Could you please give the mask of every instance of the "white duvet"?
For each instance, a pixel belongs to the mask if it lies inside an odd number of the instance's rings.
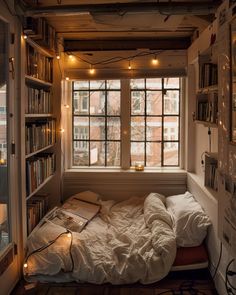
[[[161,279],[167,275],[173,263],[176,253],[176,244],[175,237],[172,227],[172,220],[164,205],[159,197],[157,193],[151,193],[145,198],[134,198],[118,203],[111,201],[102,202],[102,206],[100,214],[92,220],[81,233],[73,232],[72,245],[71,244],[71,238],[64,234],[57,241],[47,248],[39,252],[32,254],[27,261],[28,267],[24,270],[26,279],[31,280],[38,278],[47,278],[51,281],[53,277],[57,281],[72,281],[96,283],[99,284],[107,282],[114,284],[120,284],[133,283],[138,281],[145,284],[154,282]],[[34,250],[38,249],[56,238],[60,233],[65,232],[65,229],[53,223],[47,222],[35,229],[28,240],[28,253],[32,253]]]

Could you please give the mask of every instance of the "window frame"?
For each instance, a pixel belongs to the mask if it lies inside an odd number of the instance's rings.
[[[131,159],[130,155],[131,149],[131,143],[129,139],[131,134],[130,125],[131,91],[130,87],[130,83],[131,79],[114,79],[116,80],[120,80],[121,86],[120,90],[121,92],[121,144],[120,151],[121,157],[120,162],[120,166],[114,166],[116,167],[108,166],[77,166],[73,165],[73,149],[72,147],[68,153],[66,149],[66,165],[65,165],[67,169],[86,170],[86,171],[100,169],[129,170],[133,170],[135,167],[130,165]],[[184,159],[183,154],[184,149],[183,145],[184,141],[183,134],[184,136],[184,99],[185,95],[184,91],[185,79],[182,77],[176,75],[172,78],[179,78],[180,82],[179,85],[179,89],[167,87],[164,89],[171,90],[179,90],[178,122],[178,140],[175,141],[178,143],[178,165],[163,165],[164,158],[163,153],[162,156],[162,166],[150,167],[145,167],[145,170],[153,171],[163,169],[175,168],[179,169],[183,168],[184,163],[183,162]],[[70,134],[67,138],[72,142],[73,142],[73,119],[68,122],[72,122],[71,126],[72,126]],[[71,90],[71,94],[67,96],[67,101],[71,106],[72,100],[73,91]],[[164,142],[171,142],[174,140],[164,140],[164,134],[162,134],[163,144],[164,147]],[[72,89],[72,81],[66,82],[67,86],[70,84]],[[175,114],[169,114],[163,116],[178,116]],[[169,77],[162,77],[162,84],[164,84],[164,79]],[[146,77],[142,79],[156,78],[154,77]],[[162,126],[162,133],[164,133],[164,126]],[[73,117],[73,110],[70,115]],[[79,82],[79,79],[74,80]],[[80,80],[85,81],[85,78]],[[163,99],[164,101],[164,96],[162,92]],[[114,89],[107,89],[108,91]],[[162,153],[164,148],[162,146]],[[111,79],[105,79],[108,80],[113,80]]]

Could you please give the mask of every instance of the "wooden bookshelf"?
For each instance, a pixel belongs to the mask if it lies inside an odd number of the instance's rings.
[[[22,56],[24,56],[24,60],[22,60],[22,75],[25,79],[22,82],[22,92],[21,117],[22,127],[21,133],[22,149],[21,153],[22,171],[22,208],[24,228],[23,227],[24,244],[27,237],[40,220],[52,206],[53,203],[58,203],[59,195],[56,200],[51,200],[52,195],[60,190],[60,179],[55,180],[55,176],[61,175],[57,170],[59,166],[56,163],[58,156],[57,140],[59,135],[56,131],[58,122],[57,118],[59,113],[60,105],[60,93],[58,89],[59,80],[55,85],[54,76],[54,67],[55,63],[54,54],[51,41],[46,45],[44,36],[35,34],[26,39],[22,47]],[[55,92],[57,95],[58,101],[55,103]],[[41,197],[46,194],[47,198]],[[42,20],[38,20],[43,24]],[[44,34],[42,30],[40,34]]]

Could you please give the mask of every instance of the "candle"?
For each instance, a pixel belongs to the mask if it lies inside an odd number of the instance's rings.
[[[144,171],[144,165],[140,163],[135,163],[135,171]]]

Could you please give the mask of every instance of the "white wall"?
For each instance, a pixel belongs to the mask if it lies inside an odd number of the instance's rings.
[[[229,27],[230,11],[228,8],[228,1],[224,1],[218,12],[218,17],[212,26],[206,29],[196,41],[192,45],[188,51],[188,96],[187,116],[188,120],[186,133],[188,134],[187,143],[188,148],[186,158],[187,160],[186,169],[190,172],[187,180],[188,188],[196,197],[211,219],[212,225],[208,235],[207,242],[211,262],[210,269],[213,275],[219,258],[220,252],[220,247],[219,230],[221,222],[221,213],[219,217],[221,211],[220,200],[222,201],[222,196],[204,187],[204,168],[201,163],[201,156],[205,151],[209,151],[209,143],[208,128],[198,124],[194,124],[191,120],[191,115],[195,107],[195,95],[198,83],[198,64],[197,66],[198,55],[210,46],[211,35],[216,33],[217,39],[214,51],[218,60],[218,69],[219,81],[218,85],[219,99],[219,120],[218,129],[211,129],[212,133],[211,138],[211,152],[218,152],[219,166],[221,173],[235,175],[236,163],[231,159],[236,153],[235,146],[229,145],[229,118],[230,112],[229,108],[230,94],[230,89],[229,84],[230,80],[229,65]],[[228,262],[232,259],[231,255],[223,244],[222,256],[219,268],[215,277],[215,284],[219,294],[227,294],[225,287],[225,273]],[[219,14],[225,7],[226,21],[222,24],[219,23]],[[230,281],[236,288],[236,278]],[[231,266],[232,270],[236,271],[236,263]],[[223,19],[221,13],[221,21]],[[191,86],[195,83],[194,87]]]

